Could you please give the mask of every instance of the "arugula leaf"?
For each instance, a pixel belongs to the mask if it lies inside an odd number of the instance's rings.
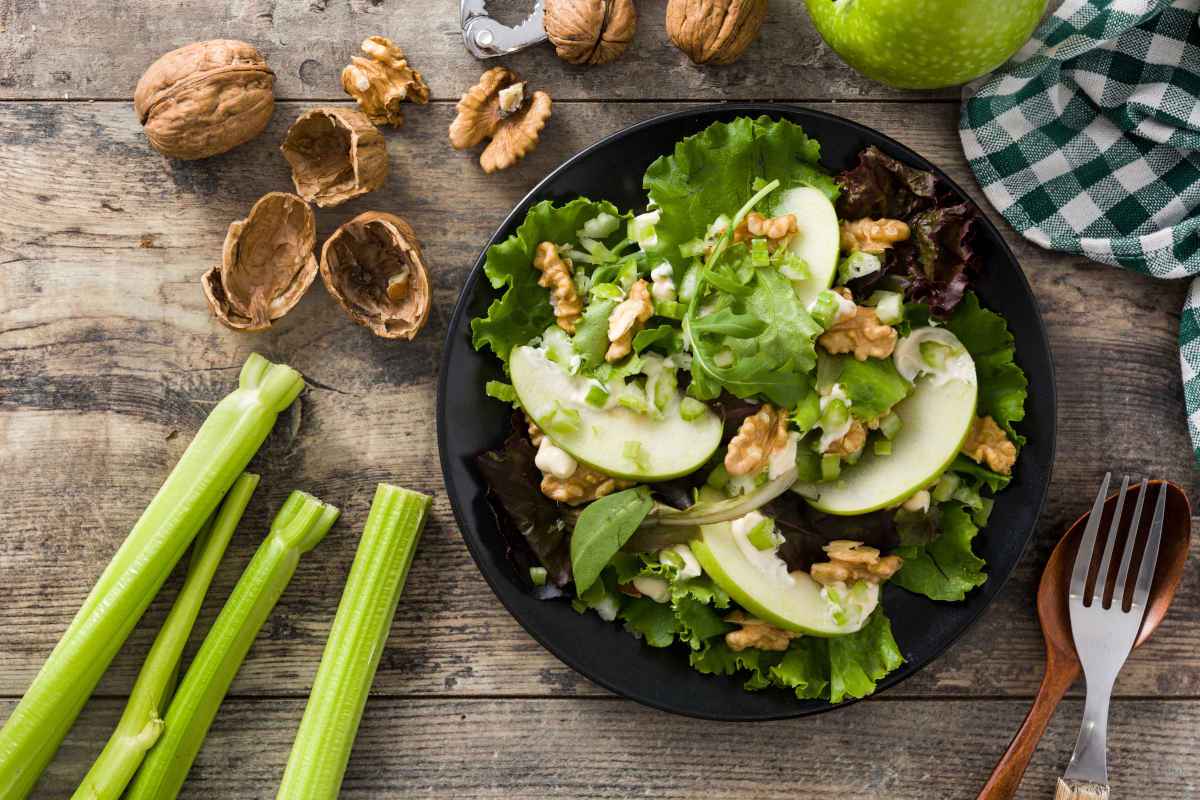
[[[593,299],[586,306],[581,319],[577,323],[572,342],[573,349],[581,358],[583,368],[590,371],[604,363],[604,355],[609,345],[608,334],[608,319],[617,302],[611,300]]]
[[[913,387],[898,373],[892,358],[882,359],[872,358],[862,361],[849,357],[839,357],[840,369],[837,381],[851,401],[850,412],[863,421],[877,418],[911,393]]]
[[[680,275],[691,259],[680,252],[679,245],[705,238],[710,224],[723,214],[729,215],[756,193],[756,179],[779,179],[783,190],[801,185],[815,186],[832,199],[837,198],[838,186],[819,164],[820,144],[806,135],[801,127],[785,120],[774,121],[765,115],[755,119],[741,117],[727,123],[714,123],[700,133],[677,142],[673,154],[657,159],[644,174],[643,185],[652,201],[663,212],[656,226],[657,242],[654,253],[671,261]]]
[[[980,306],[978,297],[973,293],[968,293],[954,314],[946,323],[946,328],[956,335],[974,359],[979,383],[978,412],[980,416],[989,415],[1006,431],[1014,443],[1020,446],[1026,440],[1012,426],[1024,418],[1028,381],[1023,371],[1014,361],[1015,349],[1014,340],[1003,317]]]
[[[506,369],[509,356],[513,348],[527,343],[554,322],[553,310],[549,302],[549,291],[537,283],[540,273],[532,266],[538,244],[547,241],[563,244],[578,244],[578,232],[585,223],[605,212],[623,221],[630,218],[630,214],[622,214],[610,203],[579,198],[560,207],[546,200],[532,207],[514,235],[488,249],[484,269],[485,274],[494,289],[503,290],[503,294],[491,303],[486,316],[472,320],[473,346],[478,350],[488,346],[503,361]],[[623,237],[624,224],[601,242],[608,247],[616,246]]]
[[[926,545],[908,544],[892,551],[904,559],[902,567],[892,578],[893,583],[912,592],[940,601],[962,601],[968,592],[986,582],[988,575],[982,571],[986,562],[972,552],[972,542],[979,530],[964,506],[952,501],[941,506],[940,523],[941,533]]]
[[[669,324],[662,324],[652,328],[643,329],[635,335],[632,344],[635,352],[640,353],[648,347],[656,346],[667,355],[682,351],[682,331],[676,326]]]
[[[654,505],[648,488],[643,485],[603,497],[587,505],[578,518],[570,543],[571,562],[577,593],[586,591],[599,576],[601,572],[635,531]]]

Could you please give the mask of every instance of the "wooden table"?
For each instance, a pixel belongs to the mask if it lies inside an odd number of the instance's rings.
[[[774,0],[764,33],[742,60],[726,68],[697,68],[670,45],[663,31],[664,0],[644,0],[634,48],[615,65],[585,70],[561,64],[547,45],[505,60],[556,101],[541,147],[514,170],[484,176],[472,154],[451,151],[445,135],[457,97],[482,71],[462,47],[453,0],[204,1],[0,0],[0,506],[6,510],[0,542],[0,719],[12,708],[137,516],[252,349],[301,369],[310,382],[299,413],[281,426],[254,464],[263,484],[217,578],[199,627],[206,630],[286,492],[301,487],[344,507],[343,521],[301,567],[249,654],[183,790],[191,798],[273,797],[376,482],[388,479],[435,495],[434,509],[375,682],[344,787],[345,797],[972,798],[1026,711],[1040,676],[1042,646],[1032,607],[1035,582],[1055,538],[1086,503],[1105,468],[1166,477],[1197,489],[1183,417],[1176,334],[1185,288],[1037,249],[1004,229],[1038,296],[1058,367],[1059,459],[1034,548],[982,620],[937,662],[891,692],[831,715],[759,725],[716,724],[670,716],[609,695],[558,662],[525,635],[489,591],[465,549],[444,495],[434,438],[435,381],[446,319],[480,247],[514,203],[550,169],[599,137],[664,111],[727,99],[769,99],[823,109],[878,128],[941,165],[981,200],[958,145],[956,91],[900,94],[855,75],[820,42],[798,1]],[[436,295],[431,322],[415,343],[385,342],[349,321],[319,285],[269,333],[239,336],[211,318],[197,280],[218,258],[226,227],[266,191],[290,189],[289,170],[276,148],[296,115],[317,103],[345,103],[337,75],[365,35],[394,36],[429,80],[436,100],[408,112],[408,126],[387,134],[393,170],[385,189],[318,215],[321,238],[359,211],[380,208],[409,218],[425,244]],[[1185,798],[1200,792],[1200,644],[1200,595],[1193,566],[1162,629],[1122,672],[1113,709],[1110,758],[1118,797]],[[277,75],[278,108],[266,133],[230,154],[198,162],[169,162],[150,149],[131,108],[132,87],[155,56],[191,40],[238,37],[260,46]],[[66,797],[108,736],[172,592],[157,600],[103,681],[38,789],[38,797]],[[1082,687],[1076,687],[1044,739],[1020,796],[1047,798],[1074,744]]]

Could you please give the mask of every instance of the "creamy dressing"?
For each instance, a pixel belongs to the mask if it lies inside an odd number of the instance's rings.
[[[844,437],[852,427],[852,417],[848,414],[844,424],[828,430],[823,429],[818,444],[819,451],[823,453],[835,442]],[[840,400],[849,408],[852,404],[840,383],[835,383],[826,394],[819,398],[819,410],[823,414],[830,403],[835,400]]]
[[[788,471],[796,468],[796,458],[799,434],[795,432],[789,432],[787,444],[770,455],[768,463],[768,480],[774,480]]]
[[[610,622],[615,620],[619,609],[619,604],[616,598],[611,595],[606,595],[592,607],[604,621]]]
[[[683,562],[683,566],[678,569],[677,576],[679,580],[686,580],[699,577],[702,573],[702,569],[698,561],[687,544],[678,544],[666,549],[662,552],[672,552],[679,556]]]
[[[632,584],[637,591],[657,603],[667,603],[671,597],[670,587],[668,581],[652,576],[640,576],[633,579]]]
[[[755,527],[767,519],[759,512],[753,511],[748,514],[731,522],[731,534],[742,556],[768,580],[779,585],[793,586],[796,580],[790,575],[786,563],[776,555],[781,541],[769,550],[760,550],[749,541],[748,536]]]
[[[657,301],[673,301],[676,296],[676,286],[673,280],[673,266],[668,262],[664,262],[652,269],[650,275],[652,282],[651,294]]]
[[[860,622],[877,608],[880,587],[876,584],[871,584],[861,581],[851,587],[840,581],[823,587],[819,595],[827,602],[832,612],[840,611],[845,614],[848,622]],[[834,595],[841,599],[840,603]]]
[[[930,506],[931,498],[930,492],[925,490],[920,490],[901,505],[903,509],[910,512],[928,512]]]
[[[577,462],[565,451],[553,444],[548,436],[544,434],[535,457],[535,464],[542,472],[553,476],[561,480],[565,480],[571,477],[578,467]]]
[[[894,350],[893,359],[898,372],[909,382],[913,382],[919,375],[928,375],[935,386],[940,386],[956,379],[968,385],[975,385],[977,381],[974,361],[966,349],[954,334],[943,328],[926,327],[915,330],[910,335],[899,340]],[[947,348],[948,352],[942,365],[937,367],[927,363],[921,351],[921,344],[934,343]]]
[[[656,246],[658,242],[656,232],[647,233],[647,229],[651,229],[660,221],[661,213],[658,209],[634,217],[630,224],[630,237],[638,243],[642,250],[647,250]]]

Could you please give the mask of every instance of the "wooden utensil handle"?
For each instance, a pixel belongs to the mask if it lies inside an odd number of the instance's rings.
[[[1046,729],[1059,703],[1079,674],[1079,666],[1071,665],[1067,668],[1056,668],[1052,661],[1048,661],[1047,668],[1032,707],[979,795],[977,800],[1010,800],[1014,797],[1038,744]]]

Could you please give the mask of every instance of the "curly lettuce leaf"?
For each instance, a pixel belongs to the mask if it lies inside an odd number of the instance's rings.
[[[979,383],[978,412],[979,416],[990,415],[1019,447],[1025,440],[1013,426],[1024,418],[1028,381],[1023,371],[1014,361],[1015,349],[1014,340],[1003,317],[980,306],[978,297],[973,293],[968,293],[959,307],[945,325],[963,344],[974,359]]]
[[[559,207],[546,200],[533,206],[513,236],[489,248],[484,267],[485,274],[494,289],[504,292],[489,307],[486,316],[472,320],[473,345],[477,351],[487,346],[505,363],[505,370],[512,348],[526,344],[555,321],[549,299],[549,291],[537,283],[541,273],[532,266],[538,244],[549,241],[559,244],[578,244],[578,232],[585,223],[604,212],[624,221],[631,215],[621,213],[609,202],[579,198]],[[617,230],[601,241],[607,247],[615,247],[623,237],[625,227],[623,223]]]
[[[806,135],[801,127],[788,121],[761,116],[756,119],[741,117],[727,123],[714,123],[700,133],[677,142],[673,154],[658,159],[649,167],[642,181],[650,199],[662,212],[656,227],[657,241],[653,254],[670,260],[679,271],[691,261],[678,250],[680,245],[705,237],[709,225],[722,215],[731,215],[756,193],[756,181],[780,179],[782,191],[800,185],[814,186],[835,200],[839,189],[830,175],[819,165],[820,144]]]
[[[909,591],[940,601],[962,601],[968,592],[986,582],[985,561],[974,554],[971,543],[979,531],[967,509],[959,503],[949,502],[940,507],[940,533],[927,544],[906,544],[892,551],[904,559],[903,567],[891,578],[893,583]]]
[[[628,631],[643,638],[645,642],[651,646],[660,648],[670,646],[675,640],[677,625],[675,613],[670,605],[658,603],[646,597],[626,597],[622,602],[619,615]]]

